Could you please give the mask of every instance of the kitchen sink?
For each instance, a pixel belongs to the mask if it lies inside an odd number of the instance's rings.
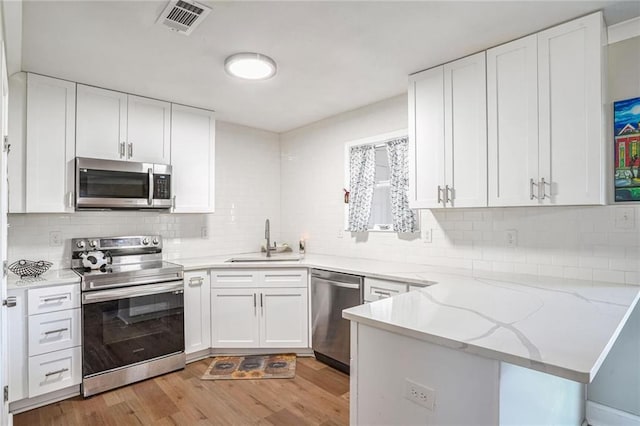
[[[233,263],[238,263],[265,262],[269,262],[300,261],[300,255],[284,255],[272,254],[271,258],[264,255],[236,257],[228,259],[224,262]]]

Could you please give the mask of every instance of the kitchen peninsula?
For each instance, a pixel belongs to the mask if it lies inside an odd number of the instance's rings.
[[[439,284],[391,298],[345,310],[343,316],[352,322],[351,424],[427,423],[435,424],[581,424],[585,416],[585,385],[592,381],[638,301],[640,288],[606,283],[487,274],[474,277],[439,276]],[[413,391],[418,403],[409,400]]]

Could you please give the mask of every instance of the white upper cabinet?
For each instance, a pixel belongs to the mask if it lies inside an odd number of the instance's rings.
[[[485,51],[444,65],[445,111],[445,202],[452,207],[485,207],[487,203],[487,150],[486,127],[486,80]]]
[[[538,33],[539,139],[541,196],[543,204],[562,205],[602,204],[606,202],[605,180],[606,156],[603,131],[604,127],[602,84],[603,49],[607,46],[602,12],[599,12]]]
[[[74,158],[76,83],[28,73],[27,80],[26,170],[26,212],[33,213],[72,212],[74,208]]]
[[[409,150],[410,154],[409,169],[410,180],[409,197],[411,208],[433,208],[442,207],[441,199],[445,173],[444,134],[444,67],[441,66],[410,76],[409,89]]]
[[[410,203],[412,208],[467,207],[483,207],[487,204],[486,172],[486,88],[485,53],[481,53],[410,76],[409,95],[410,183]]]
[[[489,206],[563,205],[603,204],[605,200],[605,183],[606,155],[602,131],[604,127],[602,101],[602,48],[604,41],[602,15],[596,13],[487,51],[488,133]]]
[[[175,194],[174,211],[180,213],[212,213],[214,209],[215,153],[215,121],[213,112],[174,104],[172,108],[171,129],[171,163],[173,167],[172,182],[173,189],[172,193]]]
[[[127,159],[133,161],[170,164],[170,139],[171,117],[171,103],[136,96],[128,95],[127,142]]]
[[[487,50],[488,160],[488,206],[523,206],[537,204],[538,160],[538,91],[537,68],[537,37],[536,34]]]
[[[78,84],[77,105],[77,128],[76,153],[78,157],[83,157],[113,160],[126,160],[125,146],[127,137],[126,133],[127,125],[127,94]]]
[[[90,86],[78,85],[76,155],[80,157],[168,164],[170,159],[170,133],[171,107],[169,103]]]

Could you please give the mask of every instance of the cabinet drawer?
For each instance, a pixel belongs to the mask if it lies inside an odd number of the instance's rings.
[[[28,290],[28,315],[39,314],[49,312],[58,311],[80,307],[80,286],[77,284],[64,285],[32,289]]]
[[[69,349],[66,349],[32,357],[29,358],[29,397],[33,397],[50,392],[71,386],[80,384],[82,375],[81,368],[81,347],[80,346]]]
[[[259,285],[260,273],[255,270],[250,270],[241,269],[237,270],[211,270],[211,286],[219,288],[224,287],[254,287]]]
[[[80,327],[81,321],[80,308],[29,316],[28,319],[28,335],[29,342],[28,346],[29,356],[38,355],[58,350],[72,348],[81,344],[81,336]]]
[[[263,285],[267,287],[307,287],[307,269],[275,269],[261,272]]]
[[[397,282],[393,282],[369,278],[365,278],[364,297],[364,301],[369,302],[375,301],[397,295],[401,293],[407,292],[407,284]]]

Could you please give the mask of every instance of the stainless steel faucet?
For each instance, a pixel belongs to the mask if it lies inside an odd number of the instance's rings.
[[[265,224],[265,229],[266,249],[266,257],[271,257],[271,249],[272,251],[270,240],[270,223],[269,219],[266,219]]]

